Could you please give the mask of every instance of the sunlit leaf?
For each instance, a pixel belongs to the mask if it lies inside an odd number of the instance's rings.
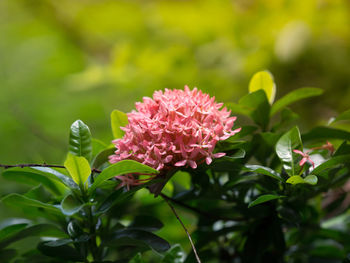
[[[272,74],[268,71],[262,71],[255,73],[251,79],[249,85],[249,93],[254,92],[261,89],[265,92],[270,104],[272,104],[275,98],[276,90],[276,86],[274,82]]]
[[[70,153],[69,153],[65,162],[64,165],[75,182],[79,185],[81,189],[86,188],[87,188],[87,186],[86,182],[91,173],[91,169],[89,164],[86,158],[82,156],[76,156]]]
[[[270,194],[266,194],[266,195],[259,196],[258,198],[250,203],[249,202],[248,208],[250,208],[257,205],[273,200],[283,198],[286,196],[274,195]]]

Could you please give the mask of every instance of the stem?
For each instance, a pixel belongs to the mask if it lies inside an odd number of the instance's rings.
[[[195,247],[191,237],[187,229],[180,218],[179,217],[175,209],[168,200],[169,199],[165,198],[163,194],[161,192],[160,194],[162,197],[166,202],[171,209],[175,216],[182,226],[186,233],[190,242],[194,253],[197,261],[199,263],[201,263],[201,261],[198,255]]]
[[[7,169],[16,167],[20,168],[31,167],[42,167],[59,168],[66,169],[66,167],[61,165],[55,165],[49,164],[43,163],[45,164],[18,164],[14,165],[0,164],[0,168],[2,168]],[[97,173],[101,173],[102,171],[98,169],[94,168],[90,171]]]

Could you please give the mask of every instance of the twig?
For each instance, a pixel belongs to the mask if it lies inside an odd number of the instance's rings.
[[[160,193],[161,196],[166,199],[176,204],[193,211],[200,215],[216,220],[228,220],[239,221],[243,219],[241,218],[233,218],[221,216],[218,216],[199,209],[195,207],[193,207],[187,204],[172,198],[162,193]]]
[[[0,164],[0,168],[2,168],[7,169],[16,167],[20,168],[29,167],[44,167],[57,168],[61,168],[66,169],[65,166],[59,165],[44,164],[46,163],[42,164],[20,164],[12,165]],[[101,170],[94,168],[90,171],[97,173],[101,173]]]
[[[197,261],[199,263],[201,263],[201,261],[198,255],[195,247],[191,237],[187,229],[180,218],[179,217],[175,209],[172,205],[167,198],[165,198],[163,194],[159,193],[166,202],[171,209],[175,216],[182,226],[186,233],[190,242],[194,253]]]

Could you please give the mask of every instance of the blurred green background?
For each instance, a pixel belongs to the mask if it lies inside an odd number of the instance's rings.
[[[0,141],[0,163],[36,162],[61,163],[66,154],[69,125],[76,119],[81,119],[91,127],[93,136],[107,142],[112,139],[109,122],[109,113],[116,108],[127,112],[144,96],[151,96],[154,90],[169,88],[182,88],[186,84],[197,87],[217,97],[220,102],[237,101],[247,90],[249,79],[257,70],[268,69],[273,73],[278,88],[277,98],[293,89],[308,86],[321,87],[327,92],[321,97],[298,104],[293,108],[307,120],[314,120],[315,113],[321,122],[348,108],[350,95],[350,2],[346,0],[289,0],[209,0],[127,1],[105,0],[0,0]]]
[[[218,101],[235,102],[248,91],[249,78],[256,72],[267,68],[274,75],[277,86],[277,98],[296,88],[311,86],[325,89],[325,95],[294,105],[293,109],[302,116],[301,122],[307,127],[317,122],[326,123],[329,118],[348,108],[350,100],[350,2],[346,0],[230,0],[171,0],[165,1],[143,0],[0,0],[0,163],[44,162],[62,164],[67,151],[69,128],[73,121],[80,119],[90,126],[93,136],[107,143],[112,140],[109,117],[112,110],[130,111],[143,96],[151,96],[154,90],[169,88],[182,88],[186,83],[191,87],[196,86],[204,91],[216,96]],[[178,223],[165,204],[149,195],[147,191],[140,191],[136,197],[143,202],[143,208],[136,204],[130,210],[151,211],[168,225],[160,233],[173,243],[180,242],[189,251],[189,244]],[[191,233],[196,219],[187,211],[182,210],[181,214]],[[1,185],[1,195],[17,190],[19,186],[6,183]],[[3,216],[10,216],[6,210],[1,210]]]

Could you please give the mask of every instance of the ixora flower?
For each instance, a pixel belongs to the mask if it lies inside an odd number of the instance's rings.
[[[222,103],[215,102],[215,97],[211,97],[196,88],[190,90],[186,85],[184,90],[173,90],[157,91],[153,93],[153,98],[144,97],[142,102],[136,103],[136,112],[135,110],[128,114],[128,123],[126,127],[120,128],[125,131],[124,137],[113,141],[116,147],[115,154],[109,157],[110,163],[115,163],[125,159],[129,159],[137,161],[150,166],[162,172],[166,172],[176,167],[189,167],[196,169],[199,164],[205,161],[208,165],[212,162],[213,158],[219,158],[225,155],[225,153],[213,153],[214,149],[218,141],[224,140],[240,131],[240,128],[232,130],[236,117],[230,117],[230,113]],[[127,182],[133,182],[129,176]]]

